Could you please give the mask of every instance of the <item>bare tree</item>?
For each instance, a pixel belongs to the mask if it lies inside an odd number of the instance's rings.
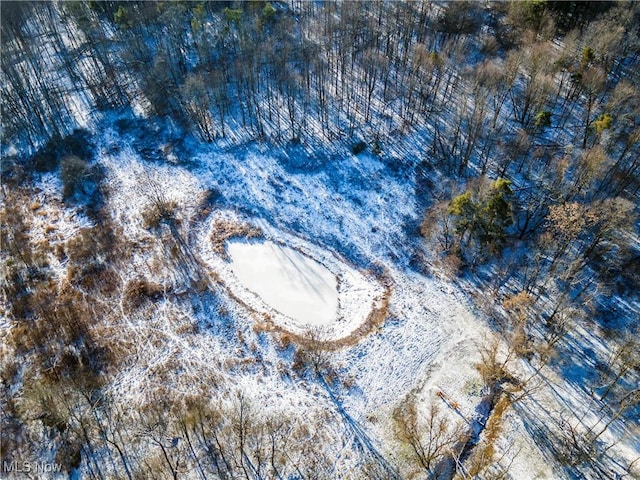
[[[417,464],[432,478],[438,478],[446,471],[452,468],[451,459],[456,446],[463,440],[465,433],[461,422],[452,423],[450,417],[443,413],[437,401],[432,401],[427,405],[424,414],[414,401],[407,399],[394,411],[394,419],[396,426],[396,437],[401,444],[409,447],[411,460]]]

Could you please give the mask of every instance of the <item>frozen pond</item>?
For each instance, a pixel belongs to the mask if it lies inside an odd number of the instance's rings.
[[[348,338],[354,340],[369,332],[372,324],[380,321],[381,316],[386,315],[386,307],[390,293],[389,287],[382,284],[372,271],[359,269],[337,253],[292,234],[273,227],[260,218],[249,222],[230,211],[219,211],[210,217],[209,227],[199,232],[200,255],[217,282],[225,288],[237,304],[249,310],[250,314],[243,319],[255,322],[255,327],[263,331],[279,330],[301,336],[332,342]],[[262,233],[260,239],[249,240],[239,237],[225,240],[225,249],[222,253],[217,242],[220,237],[218,229],[220,222],[231,225],[249,225],[259,228]]]
[[[227,245],[227,251],[231,259],[231,269],[236,277],[244,287],[258,295],[267,305],[301,324],[320,327],[331,325],[338,319],[338,286],[336,276],[323,265],[294,249],[268,241],[258,242],[229,241]]]

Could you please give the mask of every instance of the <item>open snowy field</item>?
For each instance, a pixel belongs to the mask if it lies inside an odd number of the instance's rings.
[[[197,145],[186,158],[176,156],[164,162],[144,160],[126,138],[107,128],[98,138],[96,164],[103,168],[108,194],[106,207],[119,226],[120,239],[132,247],[132,258],[117,273],[128,285],[143,277],[162,293],[143,309],[130,312],[124,301],[114,309],[122,311],[122,324],[113,327],[135,353],[108,389],[109,396],[142,410],[159,384],[187,397],[197,392],[233,410],[238,395],[270,418],[303,415],[308,423],[321,425],[322,451],[336,459],[335,478],[344,478],[363,461],[353,452],[363,451],[385,467],[388,474],[421,478],[417,470],[405,467],[409,454],[398,433],[400,416],[412,411],[421,429],[436,417],[451,429],[469,436],[471,446],[481,439],[493,407],[479,369],[496,335],[485,313],[474,308],[463,283],[456,285],[438,267],[413,257],[421,242],[416,228],[421,215],[414,166],[407,162],[400,169],[392,158],[345,153],[307,169],[299,167],[310,161],[301,150],[289,152],[295,160],[255,143],[242,149]],[[589,398],[546,367],[529,392],[502,417],[503,436],[495,446],[513,479],[556,479],[559,471],[538,444],[540,431],[532,430],[533,419],[560,414],[563,408],[584,412],[582,426],[597,429],[599,418],[589,415]],[[56,176],[45,173],[36,183],[34,239],[59,246],[82,230],[101,229],[72,207],[50,208],[62,202],[62,184]],[[604,435],[621,465],[632,463],[637,450],[637,426],[620,422],[615,431]],[[521,379],[538,374],[499,345],[497,352]],[[61,285],[66,281],[68,263],[52,254],[48,260]],[[170,221],[152,221],[159,204],[168,207]]]
[[[142,234],[138,221],[147,202],[144,184],[150,177],[168,199],[176,202],[190,230],[184,235],[193,239],[192,252],[224,288],[243,332],[250,336],[257,325],[273,333],[264,348],[258,346],[263,363],[277,365],[287,361],[287,355],[269,346],[283,331],[320,341],[345,340],[326,357],[345,384],[334,392],[348,415],[368,433],[373,446],[391,460],[401,463],[394,441],[394,412],[409,399],[425,414],[432,403],[438,403],[452,422],[460,422],[476,430],[484,415],[482,381],[474,365],[480,361],[480,348],[492,334],[481,314],[475,313],[464,294],[449,282],[410,265],[410,251],[399,249],[420,240],[413,231],[419,212],[415,198],[415,179],[403,172],[398,172],[379,158],[366,155],[331,160],[331,166],[309,172],[288,170],[285,162],[257,144],[244,149],[227,152],[200,150],[187,166],[148,164],[125,146],[117,155],[106,155],[100,159],[109,172],[114,217],[125,219],[125,230],[133,236]],[[556,478],[531,440],[516,421],[513,434],[518,448],[509,445],[508,453],[513,469],[536,464],[536,478]],[[226,241],[224,254],[216,251],[210,239],[219,221],[235,224],[249,224],[260,231],[258,238]],[[196,221],[187,217],[195,208],[194,201],[211,188],[220,193],[212,214]],[[372,310],[379,309],[384,298],[384,318],[368,329],[358,330]],[[106,136],[102,151],[113,151],[117,137]]]

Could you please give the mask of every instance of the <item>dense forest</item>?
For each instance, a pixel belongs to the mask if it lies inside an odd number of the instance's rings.
[[[513,472],[508,419],[517,416],[557,478],[640,478],[640,79],[640,3],[531,0],[508,2],[372,1],[89,1],[1,3],[2,81],[2,272],[1,455],[3,475],[17,472],[15,461],[36,463],[48,462],[61,468],[43,475],[98,479],[117,478],[323,479],[340,478],[549,478]],[[274,156],[294,175],[330,175],[332,189],[314,215],[340,201],[345,211],[363,212],[361,232],[386,235],[377,243],[347,235],[349,219],[331,218],[337,233],[311,230],[316,218],[282,218],[276,223],[341,253],[350,262],[403,292],[394,267],[462,290],[491,334],[477,350],[483,420],[472,425],[447,414],[459,405],[440,390],[430,406],[419,403],[415,386],[400,393],[387,419],[371,421],[380,411],[352,418],[341,402],[358,384],[334,360],[344,346],[261,329],[238,318],[249,318],[196,252],[196,225],[224,208],[249,217],[267,216],[268,207],[239,202],[219,184],[181,200],[146,168],[116,178],[109,160],[128,151],[151,169],[197,169],[204,150],[219,159],[206,175],[226,180],[225,158],[251,147]],[[396,189],[378,192],[380,216],[365,218],[369,199],[358,197],[374,180],[357,174],[376,164]],[[552,377],[581,399],[583,409],[547,407],[538,401]],[[257,226],[217,219],[213,228],[221,246],[227,238],[263,236]],[[243,168],[278,191],[292,192],[291,180],[254,168],[247,159]],[[133,221],[117,192],[133,181],[143,212]],[[292,392],[280,405],[271,405],[272,393],[247,394],[270,386]],[[403,322],[403,308],[390,292],[388,322]],[[171,188],[180,188],[182,176],[176,172]],[[388,328],[383,320],[366,333]]]

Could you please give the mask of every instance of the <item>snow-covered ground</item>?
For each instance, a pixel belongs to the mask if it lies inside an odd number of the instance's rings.
[[[389,293],[385,322],[329,355],[329,361],[344,383],[335,392],[345,410],[368,432],[373,442],[392,462],[400,462],[395,450],[392,414],[399,404],[411,394],[420,413],[432,402],[442,402],[451,418],[470,422],[477,414],[482,400],[481,381],[474,365],[480,360],[480,347],[492,333],[483,316],[475,311],[466,294],[450,283],[426,272],[429,266],[416,267],[412,257],[418,240],[416,232],[422,213],[418,197],[417,165],[426,153],[427,134],[395,143],[382,157],[333,152],[325,158],[307,158],[302,149],[273,148],[265,143],[236,147],[243,142],[220,139],[216,145],[198,145],[188,158],[170,152],[166,163],[145,161],[106,121],[100,128],[98,161],[107,169],[108,207],[122,234],[136,247],[129,267],[119,273],[124,281],[142,276],[184,292],[186,279],[156,262],[162,255],[162,235],[145,228],[143,219],[153,200],[154,189],[175,205],[180,228],[194,255],[228,290],[215,290],[217,304],[209,297],[196,313],[165,299],[154,306],[153,321],[134,315],[124,317],[124,325],[114,339],[145,338],[147,343],[131,346],[137,349],[137,362],[122,372],[112,390],[129,399],[139,398],[148,384],[176,382],[170,386],[188,393],[197,383],[201,389],[213,384],[190,372],[208,370],[228,380],[260,406],[288,412],[321,411],[332,407],[320,386],[301,380],[284,379],[290,370],[290,352],[277,347],[276,337],[254,332],[251,327],[255,319],[267,317],[282,328],[303,335],[311,329],[331,341],[353,334]],[[61,183],[54,175],[43,175],[37,187],[41,190],[32,207],[37,219],[32,225],[31,237],[55,245],[63,243],[81,229],[94,226],[72,208],[61,208]],[[560,478],[551,460],[540,449],[524,418],[511,409],[505,419],[504,451],[511,450],[511,478]],[[568,412],[589,408],[587,394],[545,368],[546,380],[522,408],[533,418],[545,419],[545,413],[563,404]],[[235,241],[228,243],[229,260],[212,251],[210,237],[213,220],[220,217],[252,223],[264,233],[264,239],[250,243]],[[67,108],[80,127],[97,128],[82,94],[68,96]],[[208,190],[221,195],[212,214],[202,217],[193,215]],[[637,440],[628,443],[625,438],[610,451],[619,449],[628,464],[638,454]],[[341,436],[338,426],[332,425],[334,436],[324,439],[337,459],[341,453],[340,445],[328,445]],[[64,278],[65,262],[52,256],[51,267],[60,279]],[[144,117],[146,98],[136,95],[133,111]],[[260,368],[233,369],[250,357]],[[170,379],[153,377],[154,371],[181,372]],[[220,312],[227,309],[233,321],[225,325]],[[183,334],[193,322],[202,328],[195,333]],[[350,478],[345,465],[340,478]],[[151,137],[144,140],[158,148]]]
[[[109,152],[118,141],[119,153],[103,155],[100,160],[109,172],[113,213],[131,238],[149,236],[139,220],[148,202],[148,185],[158,185],[166,198],[176,202],[194,253],[232,294],[233,316],[237,318],[236,328],[267,317],[281,328],[299,334],[308,333],[309,327],[319,327],[325,339],[341,339],[355,330],[379,304],[386,288],[390,292],[386,320],[374,330],[332,353],[328,359],[346,385],[335,392],[345,411],[369,433],[374,445],[392,461],[397,461],[392,412],[411,395],[420,412],[426,412],[430,403],[439,401],[451,419],[469,424],[481,415],[482,383],[474,364],[480,361],[480,348],[493,333],[482,316],[476,313],[466,294],[449,282],[414,268],[411,262],[414,242],[419,241],[414,229],[422,212],[416,202],[415,168],[369,155],[354,156],[348,153],[325,164],[304,169],[305,157],[292,162],[288,155],[304,155],[270,150],[260,143],[240,149],[225,150],[217,146],[200,146],[187,163],[179,157],[174,165],[145,162],[117,137],[107,134],[102,151]],[[533,439],[522,420],[511,411],[505,416],[505,428],[509,430],[502,445],[516,478],[557,478],[557,474]],[[210,239],[216,219],[250,224],[261,230],[263,238],[249,242],[233,241],[227,244],[228,259],[216,252]],[[286,369],[287,358],[282,351],[255,339],[262,364]],[[191,218],[199,197],[209,189],[220,194],[212,214],[196,221]],[[542,390],[543,398],[553,398],[552,390]],[[222,349],[215,355],[221,358],[227,356]],[[243,327],[243,336],[255,334]],[[139,256],[139,266],[146,264],[143,256]],[[292,388],[284,382],[281,389]]]
[[[130,264],[119,273],[124,282],[142,277],[180,294],[149,304],[144,312],[123,313],[122,323],[111,334],[128,342],[133,360],[108,389],[124,402],[142,408],[148,392],[161,383],[186,396],[195,389],[224,398],[240,391],[258,408],[315,418],[331,424],[324,440],[341,473],[335,478],[349,478],[349,465],[357,461],[348,447],[336,444],[342,433],[341,415],[348,415],[368,436],[374,448],[393,465],[403,468],[394,426],[394,412],[410,398],[422,419],[434,401],[451,421],[471,425],[482,416],[484,388],[475,364],[481,361],[481,348],[493,334],[484,316],[476,311],[467,294],[424,264],[417,266],[413,255],[420,240],[416,226],[422,214],[417,197],[416,166],[409,160],[349,154],[305,167],[304,153],[273,151],[261,143],[234,150],[214,145],[197,145],[191,157],[162,162],[145,161],[123,136],[106,127],[99,136],[97,162],[105,167],[108,210],[133,249]],[[507,411],[499,447],[510,465],[511,478],[564,478],[539,446],[520,412],[539,415],[536,408],[554,409],[560,388],[573,406],[584,404],[584,392],[564,386],[560,377],[541,385],[532,398]],[[210,277],[209,292],[183,302],[189,279],[170,266],[163,243],[176,232],[145,227],[143,218],[158,194],[175,205],[176,227],[199,268]],[[293,350],[280,344],[282,329],[300,336],[312,333],[330,341],[357,336],[327,352],[327,361],[339,380],[331,384],[330,398],[322,384],[292,374]],[[36,237],[60,243],[91,223],[73,209],[60,207],[59,215],[50,207],[61,202],[61,183],[48,173],[37,184],[40,193],[33,208],[43,219],[32,226]],[[210,238],[219,221],[250,225],[260,230],[260,239],[227,241],[226,256],[217,251]],[[385,319],[362,333],[357,329],[384,303]],[[267,319],[279,327],[277,332],[253,327]],[[620,445],[627,460],[635,453],[628,442]],[[202,200],[215,191],[215,200],[203,211]],[[64,264],[54,264],[63,278]],[[287,155],[299,155],[295,162]]]
[[[196,233],[194,252],[231,292],[254,312],[265,313],[278,325],[299,335],[316,326],[324,339],[341,339],[355,330],[378,305],[386,289],[379,280],[382,271],[391,290],[387,318],[373,333],[332,354],[330,361],[351,386],[339,394],[348,413],[370,430],[377,446],[392,455],[390,414],[410,392],[418,392],[419,402],[431,401],[439,389],[458,402],[461,413],[471,419],[481,398],[470,386],[478,381],[472,362],[479,360],[477,344],[489,331],[473,312],[463,294],[448,283],[412,270],[408,265],[411,241],[404,228],[421,214],[416,208],[412,176],[401,175],[378,157],[348,155],[334,161],[332,167],[318,171],[289,172],[281,160],[258,145],[236,152],[202,151],[197,155],[196,168],[147,164],[125,146],[117,156],[104,156],[101,160],[110,172],[114,213],[125,225],[125,230],[130,236],[149,235],[138,223],[147,202],[144,188],[150,180],[183,209],[193,208],[194,199],[209,187],[221,192],[225,208],[215,210],[212,215],[191,226]],[[260,228],[265,238],[249,242],[233,241],[226,246],[231,260],[223,258],[212,249],[211,229],[219,217],[232,222],[248,222]],[[283,360],[277,350],[264,351],[263,362],[277,364]],[[118,139],[107,136],[107,144]]]
[[[246,288],[254,292],[270,306],[291,318],[302,327],[319,327],[331,325],[337,318],[338,307],[337,278],[325,267],[293,249],[270,242],[256,242],[230,241],[226,247],[231,259],[233,273]]]

